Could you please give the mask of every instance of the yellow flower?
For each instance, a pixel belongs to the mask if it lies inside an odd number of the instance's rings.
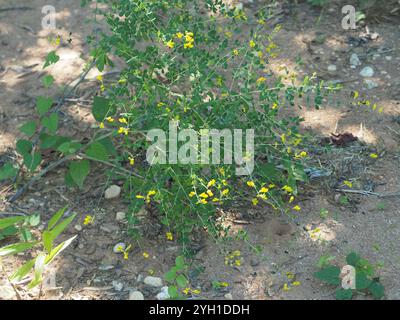
[[[285,291],[289,291],[290,289],[287,283],[285,283],[283,287],[284,292]]]
[[[252,181],[247,181],[247,186],[251,187],[255,187],[255,183]]]
[[[257,54],[260,59],[261,57],[262,59],[263,55],[262,51],[258,51]]]
[[[233,50],[233,55],[237,56],[239,53],[240,52],[236,49]]]
[[[269,184],[268,187],[269,188],[271,189],[275,187],[275,184]]]
[[[225,179],[220,182],[225,186],[229,185],[228,184],[226,180]]]
[[[287,192],[288,193],[292,193],[293,191],[293,190],[290,186],[286,185],[281,189]]]
[[[127,124],[128,123],[126,118],[119,118],[118,120],[120,123]]]
[[[354,187],[353,186],[352,182],[346,180],[342,182],[344,183],[342,184],[344,184],[350,188]]]
[[[258,22],[258,24],[263,25],[265,24],[265,21],[263,19],[259,19]]]
[[[307,156],[307,152],[303,151],[301,152],[300,153],[300,157],[306,157]]]
[[[121,134],[128,135],[129,131],[129,129],[127,128],[121,127],[118,129],[118,133]]]
[[[270,190],[268,188],[264,187],[262,187],[259,192],[262,193],[266,193]]]
[[[370,158],[374,159],[378,158],[378,155],[376,153],[372,153],[368,156],[370,156]]]
[[[123,259],[128,260],[129,256],[128,250],[129,251],[131,249],[131,245],[130,245],[123,251],[124,257],[125,258]]]
[[[141,195],[136,195],[136,198],[139,199],[144,199],[145,197]]]
[[[189,197],[192,197],[196,195],[196,192],[193,191],[189,193]]]
[[[356,99],[359,97],[359,92],[358,91],[354,91],[353,96],[354,94],[353,98]]]
[[[219,171],[222,176],[225,176],[225,169],[224,168],[220,168]]]
[[[149,254],[147,252],[143,252],[143,254],[142,254],[145,259],[149,258]]]
[[[289,203],[292,203],[294,201],[295,197],[293,196],[291,196],[289,200]]]
[[[266,81],[266,78],[265,77],[261,77],[256,80],[257,85],[258,85]]]
[[[200,294],[201,291],[199,289],[195,289],[191,291],[193,292],[191,293],[196,294]]]
[[[173,40],[172,39],[168,41],[164,44],[171,49],[174,48],[175,44]]]
[[[150,190],[147,195],[148,196],[152,196],[156,194],[156,191],[154,190]]]
[[[186,288],[181,291],[186,295],[188,295],[190,293],[191,289],[190,288]]]
[[[220,193],[224,196],[228,195],[229,191],[229,189],[225,189]]]
[[[102,80],[103,82],[103,76],[102,75],[98,75],[96,78],[97,80],[101,82]]]
[[[216,181],[217,180],[213,179],[212,180],[211,179],[207,185],[207,188],[211,187],[215,185]]]
[[[167,240],[172,241],[173,241],[173,234],[171,232],[167,232],[166,235]]]
[[[301,285],[301,282],[300,281],[296,281],[292,283],[293,286],[297,286]]]
[[[202,193],[198,196],[205,199],[209,197],[209,195],[208,194],[203,192],[204,193]]]
[[[256,43],[252,40],[249,41],[249,46],[252,48],[254,48],[256,44],[254,44]]]
[[[282,143],[285,143],[286,141],[286,136],[287,135],[283,134],[282,133],[281,138]]]
[[[215,199],[214,197],[212,201],[215,202],[219,202],[220,200],[220,199],[215,197]]]
[[[160,101],[157,105],[157,107],[161,107],[165,105],[165,103],[161,102]]]
[[[114,120],[113,118],[109,116],[110,117],[105,118],[107,119],[104,119],[111,123],[115,121]]]
[[[94,217],[89,215],[87,215],[84,220],[83,224],[86,225],[93,223],[94,219]]]
[[[252,201],[252,203],[255,207],[257,205],[259,201],[258,200],[257,198],[253,198]]]
[[[196,203],[201,204],[207,204],[208,202],[203,198],[201,199]]]
[[[105,125],[104,126],[104,122],[101,122],[99,126],[101,128],[99,129],[104,129]]]
[[[179,32],[177,34],[176,32],[176,37],[180,39],[183,37],[183,33]]]
[[[209,196],[212,197],[214,195],[211,190],[208,190],[206,191]]]
[[[154,275],[155,271],[152,269],[150,269],[147,271],[149,275]]]
[[[265,201],[268,200],[268,196],[267,198],[266,194],[262,193],[260,194],[258,194],[257,197],[260,198]]]
[[[226,33],[225,31],[225,35],[229,40],[232,36],[232,33],[228,31]]]
[[[187,49],[193,48],[193,46],[194,46],[192,42],[187,42],[184,44],[184,48]]]
[[[135,162],[135,159],[134,158],[129,156],[128,158],[129,160],[130,165],[132,165],[133,166]]]
[[[242,265],[241,264],[241,260],[240,259],[236,259],[235,261],[235,265],[238,266]]]
[[[298,211],[302,210],[301,209],[301,207],[297,205],[293,207],[293,210]]]
[[[222,287],[228,287],[229,285],[229,283],[227,282],[219,282],[219,285]]]

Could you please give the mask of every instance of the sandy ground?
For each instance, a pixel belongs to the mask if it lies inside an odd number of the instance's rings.
[[[300,204],[303,209],[295,220],[277,216],[267,208],[244,208],[233,210],[239,220],[247,220],[248,224],[232,224],[233,229],[248,231],[250,245],[240,242],[215,244],[204,237],[192,245],[199,249],[192,266],[190,276],[192,286],[201,288],[203,298],[222,298],[227,292],[237,299],[334,299],[334,288],[322,284],[312,277],[320,255],[333,255],[337,264],[344,264],[344,257],[351,251],[356,251],[372,262],[381,264],[378,274],[385,287],[387,299],[400,299],[400,203],[399,196],[382,197],[348,194],[348,203],[344,204],[339,201],[340,193],[334,191],[343,180],[355,179],[360,190],[367,184],[373,186],[373,191],[383,195],[400,193],[399,155],[400,125],[400,58],[398,43],[400,32],[399,23],[382,21],[369,26],[371,33],[376,32],[379,36],[360,45],[349,45],[353,40],[363,38],[366,30],[344,31],[340,28],[340,8],[333,3],[320,19],[320,12],[304,4],[289,15],[281,15],[283,28],[276,41],[282,52],[270,67],[277,67],[283,63],[294,70],[296,58],[301,56],[303,61],[299,73],[317,72],[322,79],[343,81],[345,86],[339,104],[329,104],[320,111],[307,107],[293,111],[305,118],[302,129],[319,137],[347,131],[358,137],[360,141],[347,148],[334,148],[330,151],[309,150],[309,154],[320,157],[322,165],[333,171],[331,177],[314,181],[304,187]],[[67,191],[63,185],[63,167],[40,181],[11,208],[3,198],[12,192],[6,184],[1,186],[3,197],[2,209],[10,211],[40,212],[43,222],[58,208],[68,205],[81,215],[76,223],[81,224],[84,214],[97,214],[95,223],[78,232],[72,226],[67,234],[78,234],[78,239],[58,260],[56,265],[58,289],[46,292],[42,298],[77,299],[127,299],[129,290],[136,289],[142,291],[147,299],[154,299],[157,292],[146,287],[141,280],[150,273],[160,277],[169,269],[179,249],[178,244],[165,241],[165,236],[155,222],[145,227],[148,236],[135,244],[128,262],[112,252],[112,248],[118,241],[133,242],[126,233],[124,223],[115,222],[115,212],[126,211],[127,202],[104,202],[102,195],[108,181],[105,177],[93,176],[83,192]],[[13,156],[12,149],[19,134],[17,124],[32,118],[36,95],[45,93],[40,80],[43,73],[41,66],[47,53],[53,49],[48,40],[51,34],[41,28],[41,6],[54,2],[57,12],[57,34],[66,39],[72,31],[72,44],[64,43],[58,51],[62,60],[49,70],[56,78],[57,90],[53,93],[56,97],[62,94],[65,85],[77,79],[84,66],[87,49],[84,40],[92,31],[85,21],[89,11],[79,8],[79,1],[66,0],[56,1],[0,1],[0,8],[23,6],[29,6],[32,10],[15,10],[0,12],[0,162]],[[91,115],[89,107],[68,102],[63,108],[63,132],[81,137],[90,136]],[[349,92],[355,89],[384,108],[381,114],[352,106]],[[224,266],[224,259],[228,250],[241,250],[243,264],[239,267]],[[370,90],[359,73],[364,66],[372,66],[375,72],[373,80],[379,85]],[[289,283],[286,272],[291,272],[301,284],[287,291],[283,290],[284,283]],[[350,68],[349,60],[351,53],[358,53],[363,65],[355,69]],[[78,97],[97,89],[87,80],[76,93]],[[6,271],[10,273],[24,256],[5,260]],[[223,290],[212,290],[211,281],[226,281],[230,286]],[[19,288],[24,299],[36,299],[38,293],[25,291],[22,283]],[[263,1],[254,1],[244,6],[255,10]],[[255,245],[261,246],[262,254],[255,254],[250,248]],[[374,161],[367,156],[374,151],[381,156]],[[121,291],[115,290],[116,281],[124,284]],[[147,260],[142,257],[143,250],[151,254]],[[336,65],[336,71],[328,71],[328,65]],[[87,78],[92,80],[96,74],[92,71]],[[321,214],[322,208],[329,212],[326,216]],[[315,237],[311,235],[315,229],[320,230]]]

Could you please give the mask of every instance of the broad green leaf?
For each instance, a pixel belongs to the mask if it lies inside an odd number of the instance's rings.
[[[352,266],[356,267],[358,263],[361,258],[360,257],[357,253],[353,252],[351,252],[351,253],[347,255],[346,260],[347,263]]]
[[[75,142],[71,141],[73,142],[66,142],[61,144],[57,149],[59,151],[65,154],[72,154],[82,148],[82,145],[79,143]]]
[[[57,238],[59,234],[61,234],[68,225],[73,221],[76,216],[76,213],[75,213],[65,219],[57,225],[50,231],[53,238],[53,240]]]
[[[37,242],[21,242],[23,243],[19,243],[13,244],[0,248],[0,257],[3,256],[10,255],[25,251],[33,247],[36,243]]]
[[[52,75],[47,75],[42,78],[43,85],[47,88],[48,88],[53,84],[55,79],[54,78]]]
[[[356,275],[356,289],[358,290],[362,290],[367,288],[371,285],[372,281],[369,279],[367,277],[364,272],[357,272]]]
[[[29,121],[22,125],[19,129],[20,131],[29,137],[30,137],[35,133],[36,129],[36,122],[34,121]]]
[[[65,211],[67,208],[66,206],[55,213],[51,218],[48,223],[48,225],[47,229],[49,230],[53,228],[58,222],[62,217],[65,212]]]
[[[18,171],[18,169],[14,167],[11,163],[5,163],[0,169],[0,181],[8,179],[15,177]]]
[[[48,112],[48,111],[51,107],[53,103],[53,99],[49,97],[38,96],[36,104],[39,115],[42,116],[46,113]]]
[[[380,283],[377,281],[373,281],[369,287],[368,289],[371,293],[375,299],[381,299],[384,295],[384,286]]]
[[[20,237],[21,241],[29,242],[32,241],[33,237],[32,234],[29,229],[25,228],[21,228],[20,233]]]
[[[23,156],[30,153],[33,147],[32,142],[23,139],[19,139],[16,144],[16,149],[20,155],[21,154]]]
[[[69,170],[71,177],[76,184],[77,184],[79,188],[82,188],[85,180],[90,170],[90,165],[88,160],[80,160],[78,161],[73,161],[70,163]]]
[[[42,235],[42,239],[43,245],[46,251],[49,253],[51,252],[53,244],[53,241],[54,239],[52,234],[51,231],[47,230],[45,230]]]
[[[175,263],[176,267],[180,269],[183,269],[185,265],[184,258],[183,256],[178,256],[177,258],[176,256]]]
[[[94,118],[99,122],[103,121],[109,112],[110,107],[109,106],[109,100],[103,97],[99,96],[95,96],[94,99],[92,111]]]
[[[24,161],[24,165],[26,166],[29,171],[35,171],[35,170],[41,162],[42,160],[41,154],[38,152],[34,152],[32,156],[29,152],[29,154],[24,154],[23,157]]]
[[[340,273],[340,267],[330,265],[326,267],[317,272],[314,273],[314,276],[322,281],[323,281],[329,284],[335,285],[339,285],[341,282],[339,277]]]
[[[66,248],[68,247],[77,236],[75,236],[65,241],[60,244],[55,248],[51,251],[49,255],[47,255],[45,262],[46,265],[51,263],[54,259],[57,256]]]
[[[178,290],[176,286],[169,286],[168,289],[168,293],[171,299],[174,299],[178,297]]]
[[[60,58],[56,53],[55,51],[51,51],[47,56],[44,64],[43,69],[49,66],[58,62]]]
[[[7,237],[12,236],[17,234],[19,230],[14,226],[10,226],[6,228],[5,228],[0,231],[0,240],[2,240]]]
[[[46,117],[43,118],[41,122],[43,126],[43,127],[47,128],[50,134],[54,134],[57,132],[58,126],[59,117],[58,116],[56,113],[52,113],[50,116]]]
[[[176,276],[176,272],[172,270],[170,270],[166,272],[164,276],[165,280],[169,282],[173,282],[174,281]]]
[[[31,270],[35,264],[36,258],[35,258],[31,260],[30,260],[21,266],[10,278],[10,280],[15,281],[19,281],[23,279]]]
[[[186,278],[183,274],[180,274],[176,279],[176,283],[177,283],[179,287],[183,288],[186,287],[186,286],[188,282]]]
[[[30,225],[30,226],[34,227],[39,225],[40,221],[40,214],[33,214],[29,216],[28,219],[27,219]]]
[[[350,300],[352,298],[353,294],[352,289],[346,289],[340,288],[336,290],[336,294],[335,295],[337,300]]]
[[[4,229],[10,226],[12,226],[19,222],[24,221],[26,217],[24,216],[18,216],[14,217],[4,218],[0,219],[0,230]]]
[[[106,149],[103,144],[102,144],[98,142],[94,142],[96,143],[92,143],[86,151],[86,153],[88,156],[98,160],[107,161],[108,159],[108,154]]]

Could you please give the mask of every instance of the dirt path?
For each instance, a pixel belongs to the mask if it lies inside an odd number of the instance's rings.
[[[345,31],[340,28],[340,7],[333,2],[321,17],[319,11],[304,3],[292,14],[284,12],[280,17],[283,27],[276,41],[280,48],[280,55],[270,66],[275,71],[282,63],[301,74],[317,72],[321,79],[344,82],[345,88],[337,104],[329,104],[319,111],[305,106],[294,112],[305,118],[302,129],[319,137],[335,133],[350,132],[360,140],[348,147],[328,149],[324,148],[308,150],[311,155],[332,172],[330,177],[313,181],[306,186],[300,203],[302,210],[296,219],[277,217],[267,208],[236,210],[236,218],[250,223],[231,223],[234,229],[248,231],[250,244],[260,246],[263,252],[258,256],[247,243],[239,242],[216,245],[207,240],[193,244],[198,250],[190,276],[192,286],[200,288],[202,298],[229,298],[262,299],[334,299],[333,288],[316,281],[313,276],[319,257],[323,255],[335,256],[338,263],[344,264],[344,257],[351,251],[356,251],[372,262],[380,264],[379,275],[385,287],[387,299],[400,299],[400,198],[335,192],[334,188],[342,188],[344,179],[354,181],[354,190],[368,190],[384,195],[400,193],[399,145],[400,137],[400,56],[398,44],[400,25],[387,22],[370,25],[370,35],[365,30]],[[46,292],[43,298],[78,299],[127,299],[130,290],[140,290],[147,299],[154,299],[159,290],[148,288],[142,278],[148,275],[162,276],[172,264],[179,249],[178,244],[166,241],[157,224],[146,226],[146,239],[135,242],[125,233],[125,223],[116,221],[115,214],[128,208],[123,201],[104,202],[102,196],[107,178],[93,176],[83,192],[68,191],[63,187],[62,168],[41,181],[11,209],[4,201],[0,209],[21,210],[29,213],[40,212],[43,222],[60,207],[67,205],[80,214],[78,222],[67,232],[78,235],[78,239],[57,262],[57,284],[61,289]],[[41,29],[41,7],[50,2],[42,0],[22,1],[0,1],[0,8],[24,6],[28,3],[31,10],[13,10],[0,13],[0,163],[13,155],[12,149],[19,134],[17,124],[32,118],[35,96],[45,93],[41,87],[42,65],[45,56],[52,48],[48,41],[49,33]],[[84,21],[89,11],[79,8],[79,1],[63,0],[56,2],[58,34],[66,40],[72,31],[72,44],[64,43],[59,50],[61,60],[50,72],[55,76],[58,88],[54,95],[62,95],[63,85],[76,79],[82,70],[86,53],[85,37],[91,33]],[[64,106],[63,131],[84,138],[88,133],[91,122],[90,108],[69,102]],[[357,90],[379,107],[374,111],[352,105],[351,90]],[[240,250],[243,261],[242,266],[230,267],[224,264],[226,253],[220,249]],[[112,246],[121,241],[134,244],[129,261],[113,253]],[[82,226],[83,215],[96,213],[96,221],[92,226]],[[363,78],[359,72],[366,66],[373,67],[374,77]],[[284,291],[284,284],[295,281],[287,277],[288,271],[301,284]],[[212,288],[212,281],[223,281],[230,284],[227,288],[216,290]],[[349,62],[352,54],[357,54],[362,63],[353,69]],[[261,1],[243,1],[246,8],[256,9],[261,5]],[[21,257],[5,261],[8,273]],[[77,94],[82,95],[93,87],[89,80]],[[22,292],[25,299],[36,299],[37,292]],[[1,185],[2,197],[9,194],[5,185]],[[374,152],[379,155],[378,159],[370,159],[369,154]],[[94,79],[96,73],[90,73],[87,79]],[[144,251],[150,255],[146,260],[142,255]],[[295,64],[300,56],[302,61],[301,65]]]

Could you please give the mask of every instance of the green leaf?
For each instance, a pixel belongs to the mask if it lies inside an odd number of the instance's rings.
[[[319,268],[322,268],[326,266],[327,264],[334,259],[335,259],[335,256],[324,255],[322,256],[321,256],[317,264],[318,269]]]
[[[18,140],[16,144],[16,148],[17,152],[23,156],[30,153],[32,150],[33,146],[31,142],[27,140],[21,139],[19,140]]]
[[[47,255],[45,262],[46,265],[51,263],[54,259],[57,256],[66,248],[68,247],[77,236],[77,235],[65,241],[60,244],[55,248],[51,251],[49,255]]]
[[[29,137],[30,137],[35,133],[36,129],[36,122],[34,121],[29,121],[22,125],[19,129],[20,131]]]
[[[358,290],[362,290],[367,288],[371,285],[372,281],[369,279],[367,277],[364,272],[357,272],[356,275],[356,289]]]
[[[64,213],[67,208],[66,206],[55,213],[50,220],[49,220],[47,229],[49,230],[53,228],[62,217]]]
[[[185,276],[181,274],[176,278],[176,284],[177,282],[178,286],[182,288],[186,287],[186,286],[188,282]]]
[[[28,285],[28,289],[31,289],[35,287],[42,282],[42,275],[45,267],[45,263],[46,255],[41,253],[37,256],[34,267],[35,267],[34,277],[30,283]]]
[[[50,253],[52,249],[54,239],[52,234],[51,231],[47,230],[45,230],[42,235],[42,239],[43,245],[45,249],[48,253]]]
[[[347,255],[346,260],[346,261],[348,264],[353,266],[356,267],[358,263],[361,258],[360,257],[357,253],[353,252],[351,252],[351,253]]]
[[[95,96],[94,99],[94,101],[92,111],[94,118],[99,122],[103,121],[105,117],[106,117],[108,113],[110,108],[109,105],[109,100],[103,97],[99,96]]]
[[[368,288],[371,293],[375,299],[381,299],[384,295],[384,287],[381,283],[377,281],[373,281],[369,287],[370,288]]]
[[[51,107],[53,103],[53,99],[49,97],[38,96],[36,104],[39,115],[42,116],[46,113],[48,112],[48,111]]]
[[[47,88],[48,88],[53,84],[55,79],[54,78],[52,75],[47,75],[42,78],[43,85]]]
[[[314,273],[314,276],[322,281],[323,281],[329,284],[335,285],[339,285],[340,283],[340,277],[339,279],[340,271],[340,267],[330,265],[326,267],[317,272]]]
[[[55,51],[51,51],[47,56],[44,64],[43,69],[49,66],[58,62],[60,58],[56,53]]]
[[[59,151],[65,154],[72,154],[79,150],[83,146],[79,143],[75,142],[64,142],[66,143],[62,143],[57,149]]]
[[[170,270],[166,272],[164,276],[165,280],[169,282],[173,282],[174,281],[176,276],[176,272],[172,270]]]
[[[177,258],[176,256],[175,263],[176,267],[180,270],[184,268],[185,264],[184,257],[182,256],[178,256]]]
[[[86,153],[88,156],[98,160],[107,161],[108,159],[108,154],[106,149],[103,144],[102,144],[98,142],[94,142],[96,143],[92,143],[86,151]]]
[[[10,280],[15,281],[20,281],[30,272],[34,265],[36,260],[36,258],[35,258],[31,260],[30,260],[21,266],[10,278]]]
[[[168,293],[171,299],[174,299],[178,297],[178,290],[176,286],[169,286],[168,289]]]
[[[29,216],[28,219],[27,219],[30,225],[30,226],[34,227],[39,225],[40,221],[40,214],[33,214]]]
[[[353,294],[352,290],[350,289],[346,289],[340,288],[336,290],[336,299],[339,300],[350,300],[352,298]]]
[[[0,248],[0,257],[3,256],[10,255],[25,251],[33,247],[36,243],[37,242],[21,242],[23,243],[19,243],[13,244]]]
[[[90,169],[90,165],[88,160],[80,160],[78,161],[72,161],[70,164],[69,170],[71,177],[76,184],[77,184],[79,188],[82,188],[83,186],[84,181],[89,173]]]
[[[11,163],[6,163],[0,169],[0,181],[15,177],[18,171],[18,169],[14,167]]]
[[[29,229],[25,228],[21,228],[20,233],[20,237],[21,241],[23,241],[27,242],[32,241],[33,238],[32,234]]]
[[[15,224],[24,220],[25,220],[25,216],[18,216],[14,217],[4,218],[0,219],[0,230],[7,228],[7,227],[15,225]]]
[[[58,116],[56,113],[52,113],[50,116],[46,117],[43,118],[41,122],[43,126],[43,127],[47,128],[50,134],[54,134],[57,132],[58,126],[59,117]]]
[[[38,166],[42,160],[41,154],[38,152],[34,152],[32,156],[30,153],[23,155],[24,160],[24,164],[27,168],[29,171],[33,172]]]
[[[15,235],[20,231],[14,226],[10,226],[6,228],[5,228],[0,231],[0,240],[2,240],[7,237]]]

